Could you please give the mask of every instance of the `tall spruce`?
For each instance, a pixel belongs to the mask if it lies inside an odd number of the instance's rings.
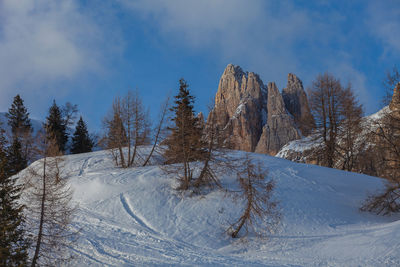
[[[165,142],[167,148],[164,154],[167,164],[176,163],[182,163],[183,171],[179,178],[180,184],[178,189],[183,190],[187,190],[192,182],[193,176],[193,169],[190,165],[190,162],[198,160],[202,160],[206,146],[202,140],[202,129],[197,118],[194,114],[193,106],[194,98],[189,92],[188,85],[184,79],[180,79],[179,84],[180,85],[178,94],[175,98],[175,105],[170,110],[175,113],[172,119],[174,125],[168,128],[170,131],[170,135]]]
[[[71,153],[74,154],[82,153],[91,152],[93,147],[93,142],[89,135],[86,124],[83,120],[82,115],[77,123],[75,131],[72,138],[72,142]]]
[[[22,152],[22,146],[19,138],[18,137],[14,137],[12,144],[8,147],[8,151],[9,171],[10,175],[14,175],[18,173],[20,171],[26,168],[28,163],[26,158]]]
[[[0,266],[26,266],[27,262],[29,243],[23,226],[24,222],[23,210],[24,206],[18,203],[21,192],[21,186],[16,185],[15,178],[10,175],[10,172],[7,152],[6,147],[6,142],[4,136],[4,131],[0,128]]]
[[[54,100],[52,105],[49,110],[49,114],[46,120],[45,126],[47,138],[50,140],[51,139],[55,139],[56,143],[56,144],[61,152],[64,153],[66,149],[66,145],[68,140],[67,127],[63,118],[63,115],[60,108],[59,108]]]
[[[21,160],[21,162],[17,164],[21,167],[17,167],[17,172],[25,168],[27,161],[31,158],[33,151],[32,147],[33,143],[32,133],[33,129],[29,117],[29,115],[22,99],[19,95],[16,95],[10,108],[6,116],[8,119],[8,124],[11,129],[13,143],[12,141],[11,156],[14,157],[14,156],[18,157],[10,161],[16,162],[17,160]]]
[[[14,98],[13,102],[6,116],[8,119],[8,124],[11,128],[11,130],[13,134],[13,136],[21,137],[23,135],[32,131],[32,127],[31,122],[29,118],[29,113],[28,113],[23,101],[19,94],[17,94]]]

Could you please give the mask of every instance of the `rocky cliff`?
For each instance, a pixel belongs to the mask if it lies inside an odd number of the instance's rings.
[[[287,87],[282,90],[282,96],[286,107],[289,112],[293,115],[296,125],[300,130],[303,135],[306,136],[310,134],[312,129],[314,126],[314,120],[311,114],[306,94],[304,90],[303,85],[300,79],[295,75],[289,72],[288,77]]]
[[[229,148],[253,152],[263,153],[275,155],[283,145],[292,140],[300,138],[300,134],[299,129],[296,125],[295,118],[303,118],[309,111],[308,103],[301,98],[303,95],[300,90],[305,94],[300,81],[296,76],[290,75],[291,78],[296,77],[295,81],[288,81],[288,99],[288,103],[296,103],[292,105],[300,105],[298,109],[292,109],[293,113],[289,112],[284,100],[275,83],[269,83],[266,87],[258,75],[252,72],[244,72],[240,67],[229,64],[224,71],[219,83],[218,90],[215,97],[215,105],[208,118],[212,115],[214,116],[214,121],[222,134],[225,143]],[[308,107],[300,107],[305,104]],[[289,94],[293,91],[292,95]]]

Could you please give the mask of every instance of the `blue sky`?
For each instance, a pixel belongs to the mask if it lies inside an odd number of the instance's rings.
[[[115,96],[125,94],[127,90],[138,89],[145,103],[154,115],[166,95],[176,93],[179,78],[184,76],[196,98],[196,111],[207,112],[207,105],[215,95],[220,76],[228,63],[239,65],[245,70],[258,73],[265,83],[275,80],[280,90],[286,85],[287,73],[292,72],[301,78],[306,88],[318,74],[327,71],[341,79],[344,83],[351,82],[367,114],[378,111],[383,93],[381,83],[386,71],[400,63],[400,1],[332,1],[194,0],[102,0],[67,0],[63,1],[43,0],[0,0],[0,111],[6,111],[17,93],[21,94],[33,118],[44,119],[53,99],[62,104],[68,101],[78,104],[80,111],[92,130],[100,130],[101,120],[108,110]]]

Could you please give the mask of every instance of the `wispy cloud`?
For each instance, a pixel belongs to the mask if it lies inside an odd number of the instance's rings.
[[[382,41],[385,46],[385,54],[390,56],[392,50],[396,51],[396,53],[400,53],[400,2],[395,0],[389,0],[385,1],[371,1],[369,4],[367,22],[372,34],[378,37]]]
[[[51,82],[61,79],[70,79],[83,72],[99,70],[101,55],[99,45],[104,39],[103,33],[87,14],[83,13],[76,0],[64,1],[42,0],[35,1],[27,0],[5,0],[0,2],[0,88],[2,97],[0,103],[2,109],[9,105],[9,98],[17,93],[32,95],[39,93],[35,91],[41,88],[41,94],[50,93],[51,89],[54,96],[62,93],[60,88],[46,89]]]

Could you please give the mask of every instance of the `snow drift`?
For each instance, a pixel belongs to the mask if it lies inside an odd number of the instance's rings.
[[[74,255],[71,266],[110,266],[177,265],[240,266],[256,265],[271,266],[400,266],[400,217],[383,217],[361,212],[359,208],[367,195],[383,188],[383,181],[378,178],[316,166],[296,163],[282,159],[260,154],[247,153],[269,171],[269,177],[276,181],[275,197],[279,201],[283,218],[277,231],[264,239],[251,234],[245,239],[232,239],[225,232],[230,223],[239,217],[243,203],[233,201],[231,195],[221,190],[214,190],[205,195],[183,196],[174,190],[175,182],[171,177],[166,177],[158,166],[139,167],[128,169],[115,168],[107,150],[84,154],[65,156],[64,176],[74,190],[74,200],[80,205],[72,225],[81,231],[80,240],[68,251]],[[220,181],[229,189],[236,189],[236,175],[224,174]],[[232,157],[239,159],[245,156],[245,152],[232,151]]]

